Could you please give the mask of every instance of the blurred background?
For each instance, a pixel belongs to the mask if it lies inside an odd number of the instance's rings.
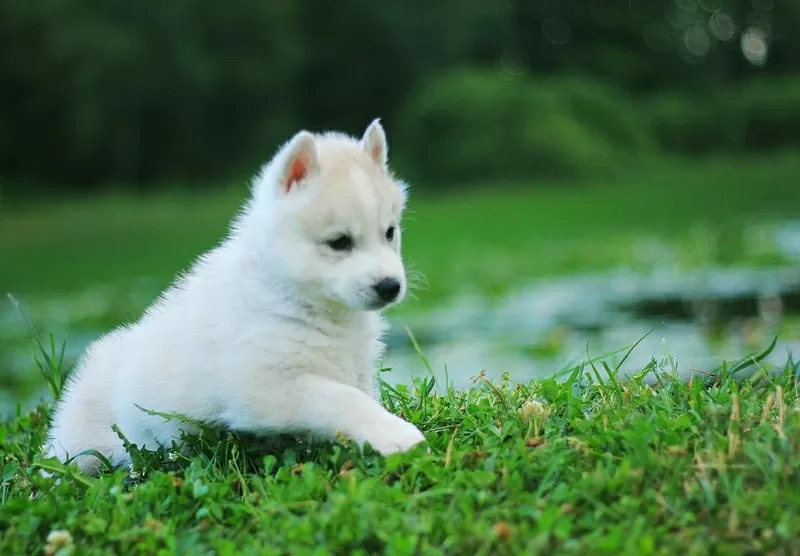
[[[393,325],[385,380],[397,383],[430,371],[464,388],[480,373],[495,379],[507,371],[514,381],[550,375],[593,357],[615,357],[657,325],[622,367],[630,373],[652,363],[685,373],[709,371],[724,358],[739,358],[779,337],[778,361],[800,345],[800,3],[795,0],[521,0],[501,2],[407,0],[384,4],[362,0],[138,2],[115,0],[3,0],[0,13],[0,293],[12,292],[25,314],[4,299],[0,309],[0,412],[39,398],[44,388],[34,361],[36,335],[69,366],[90,341],[117,324],[135,319],[160,291],[203,250],[214,246],[247,193],[248,178],[299,128],[360,133],[373,118],[381,116],[389,138],[391,165],[413,187],[406,223],[405,254],[415,279],[411,298],[388,315]],[[409,329],[428,358],[430,370],[411,345]]]

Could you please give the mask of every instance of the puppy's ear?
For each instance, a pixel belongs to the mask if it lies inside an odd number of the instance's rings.
[[[307,131],[300,131],[290,140],[285,148],[282,167],[279,177],[279,185],[280,193],[286,194],[303,183],[309,177],[319,172],[319,164],[315,137]]]
[[[364,134],[361,142],[364,149],[377,164],[383,167],[387,166],[388,156],[388,146],[385,132],[380,122],[380,118],[375,118],[367,128]]]

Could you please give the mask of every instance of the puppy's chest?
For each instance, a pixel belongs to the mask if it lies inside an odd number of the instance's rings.
[[[289,326],[282,329],[279,335],[264,329],[258,334],[250,337],[249,346],[256,349],[262,362],[258,366],[264,366],[293,375],[299,373],[311,373],[321,375],[354,386],[359,386],[366,376],[370,374],[379,345],[378,337],[367,330],[327,330],[315,327],[299,326]]]
[[[327,338],[325,342],[318,344],[307,352],[309,369],[312,372],[323,374],[338,381],[356,386],[361,382],[372,367],[375,338],[351,337],[340,338]]]

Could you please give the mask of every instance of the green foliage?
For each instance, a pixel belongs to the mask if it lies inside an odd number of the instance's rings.
[[[800,144],[800,77],[787,77],[780,79],[761,79],[736,86],[705,96],[676,93],[661,95],[650,101],[643,110],[650,120],[655,136],[665,149],[683,154],[700,155],[716,152],[744,153],[755,150],[763,150]]]
[[[86,187],[101,177],[106,181],[128,184],[214,176],[252,163],[251,150],[242,153],[243,139],[262,148],[280,139],[287,128],[287,111],[275,106],[286,101],[283,84],[273,76],[287,74],[296,62],[290,29],[294,11],[287,2],[241,2],[233,9],[213,1],[133,4],[119,0],[82,2],[78,5],[61,0],[14,0],[0,5],[0,79],[4,84],[0,97],[3,107],[0,125],[0,166],[5,176],[34,180],[48,177]]]
[[[400,120],[398,135],[404,154],[414,161],[414,167],[421,177],[439,182],[472,182],[485,179],[521,179],[535,177],[560,178],[581,178],[607,175],[636,156],[649,153],[651,141],[646,131],[630,110],[630,99],[610,85],[579,78],[534,78],[497,70],[461,70],[438,76],[417,91],[409,100]],[[432,141],[416,141],[415,137],[429,137]]]
[[[7,296],[12,305],[20,314],[24,319],[32,334],[39,352],[34,359],[46,384],[52,399],[56,401],[60,400],[67,378],[67,369],[63,367],[64,359],[64,351],[65,343],[63,343],[60,352],[57,352],[55,345],[55,339],[51,335],[50,350],[46,348],[41,340],[37,331],[17,300],[13,295],[9,294]]]
[[[404,123],[400,114],[408,96],[426,95],[427,80],[458,67],[513,67],[535,76],[583,75],[601,78],[634,96],[671,86],[686,91],[713,91],[759,74],[784,75],[798,71],[800,8],[795,0],[702,2],[632,2],[628,0],[536,2],[518,0],[502,3],[409,0],[389,6],[363,0],[289,2],[285,0],[244,0],[231,4],[205,0],[190,2],[131,2],[123,0],[5,0],[0,3],[0,179],[6,180],[4,194],[33,195],[27,188],[46,183],[46,189],[84,189],[109,183],[146,187],[177,180],[208,183],[252,173],[288,135],[301,127],[359,132],[375,116],[383,117],[390,131]],[[572,141],[574,154],[567,156],[547,144],[544,152],[557,151],[553,169],[561,172],[586,162],[590,169],[604,158],[595,138],[587,138],[582,125],[569,123],[561,106],[548,123],[556,142]],[[738,34],[753,24],[770,29],[766,67],[756,67],[743,58]],[[711,32],[720,13],[730,18],[738,33],[724,41]],[[702,56],[687,49],[686,35],[691,32],[708,42]],[[436,146],[439,137],[417,133],[411,142]],[[600,106],[604,139],[609,138],[608,110]],[[517,108],[530,107],[527,100],[508,99]],[[550,101],[538,97],[533,106],[550,108]],[[529,131],[511,130],[527,140]],[[496,85],[483,84],[489,96]],[[495,90],[493,100],[508,98]]]
[[[797,364],[790,359],[782,368],[763,370],[743,381],[735,373],[758,366],[759,355],[726,365],[686,384],[669,373],[671,361],[653,362],[627,382],[615,379],[618,361],[584,363],[558,378],[516,385],[508,378],[493,384],[481,379],[471,391],[456,391],[426,379],[418,380],[412,389],[383,387],[384,404],[419,425],[426,433],[427,443],[408,453],[382,458],[368,448],[362,453],[347,442],[311,445],[290,437],[262,439],[207,428],[184,441],[185,454],[175,446],[152,452],[132,447],[134,472],[119,469],[91,479],[38,454],[51,408],[45,404],[0,426],[0,550],[3,554],[141,552],[349,553],[355,551],[421,554],[613,553],[618,554],[741,552],[765,553],[791,549],[800,530],[800,413],[791,409],[798,403]],[[643,379],[648,372],[657,379],[651,387]],[[56,474],[52,479],[39,475],[40,468]]]

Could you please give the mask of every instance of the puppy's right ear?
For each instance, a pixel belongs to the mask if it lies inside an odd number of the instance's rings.
[[[279,192],[286,195],[293,189],[302,185],[307,178],[319,172],[319,164],[315,137],[307,131],[299,131],[287,144],[284,151],[282,166],[279,175]]]

